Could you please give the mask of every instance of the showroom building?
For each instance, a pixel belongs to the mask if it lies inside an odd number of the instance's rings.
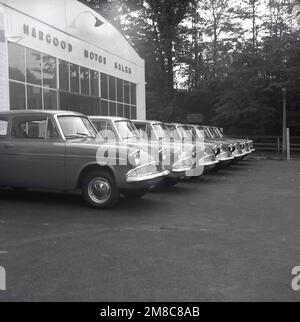
[[[0,0],[0,111],[24,109],[56,109],[78,111],[88,115],[123,116],[134,119],[145,119],[146,115],[145,98],[145,63],[121,33],[99,14],[76,0]]]

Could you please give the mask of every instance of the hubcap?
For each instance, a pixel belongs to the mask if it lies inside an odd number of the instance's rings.
[[[88,192],[89,196],[95,203],[100,204],[104,203],[110,198],[111,194],[111,188],[110,184],[106,179],[102,178],[94,178],[89,184],[88,188]]]

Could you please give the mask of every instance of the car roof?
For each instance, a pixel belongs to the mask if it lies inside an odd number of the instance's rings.
[[[1,110],[0,115],[31,115],[36,114],[55,115],[71,115],[86,116],[80,113],[71,111],[55,110],[11,110],[9,111],[2,111]]]
[[[105,120],[120,121],[127,121],[130,119],[123,117],[107,116],[90,116],[88,117],[92,120],[102,119],[100,120]]]
[[[135,123],[139,123],[154,124],[163,124],[165,123],[161,121],[149,120],[131,120]]]

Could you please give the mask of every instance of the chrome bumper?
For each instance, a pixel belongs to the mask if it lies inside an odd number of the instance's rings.
[[[147,174],[142,176],[130,177],[127,178],[127,183],[133,183],[147,181],[157,179],[168,175],[169,173],[169,171],[167,170],[164,171],[152,174]]]
[[[226,161],[234,160],[234,157],[232,156],[229,157],[227,152],[225,152],[221,153],[221,154],[217,156],[217,159],[219,162]]]
[[[193,167],[182,167],[184,168],[172,169],[172,173],[179,173],[188,171],[192,170]]]
[[[219,163],[219,161],[217,160],[211,160],[212,157],[214,157],[214,155],[208,155],[210,156],[205,156],[205,157],[200,159],[198,163],[199,166],[203,166],[206,167],[214,165]]]

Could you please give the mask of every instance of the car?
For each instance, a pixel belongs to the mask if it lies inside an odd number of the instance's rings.
[[[56,190],[65,192],[81,190],[83,198],[89,206],[96,208],[112,208],[118,201],[121,193],[130,198],[141,198],[153,184],[160,182],[169,173],[159,163],[147,153],[139,149],[127,146],[121,143],[112,144],[104,140],[99,134],[87,116],[70,111],[20,110],[20,111],[0,112],[0,186],[27,189],[27,188]]]
[[[189,142],[192,141],[198,147],[197,152],[199,154],[203,157],[199,159],[199,163],[203,168],[203,173],[207,173],[215,168],[219,162],[216,157],[216,150],[213,149],[216,147],[209,144],[196,138],[194,134],[186,125],[177,123],[171,123],[167,125],[172,137],[176,140],[184,140]]]
[[[201,142],[205,142],[206,146],[210,146],[214,152],[216,157],[216,159],[219,163],[217,164],[216,169],[219,169],[225,167],[231,163],[234,158],[231,153],[229,149],[229,145],[225,143],[215,142],[211,140],[207,140],[204,134],[196,125],[192,125],[188,124],[185,126],[187,131],[191,131],[189,132],[194,136],[196,140],[200,140]]]
[[[248,145],[247,140],[243,139],[233,138],[225,137],[218,128],[214,126],[210,126],[209,129],[212,134],[213,138],[217,140],[221,140],[225,142],[232,143],[237,143],[242,152],[242,155],[238,157],[236,157],[235,161],[239,161],[244,159],[247,156],[252,153],[251,150]]]
[[[219,127],[212,127],[212,128],[219,137],[225,140],[227,139],[231,140],[235,140],[239,141],[243,143],[244,142],[245,144],[245,148],[251,153],[247,153],[249,154],[255,152],[255,150],[253,140],[245,139],[239,139],[226,136],[223,131],[224,130]]]
[[[166,179],[166,186],[174,185],[184,178],[192,176],[199,170],[196,163],[196,152],[192,144],[184,144],[176,142],[169,136],[169,133],[164,123],[159,121],[150,121],[134,120],[133,122],[140,134],[139,135],[152,144],[160,144],[162,148],[168,151],[167,157],[164,166],[166,163],[166,169],[170,171],[169,175]]]
[[[228,149],[231,153],[234,158],[231,163],[234,163],[238,161],[243,159],[250,152],[242,149],[244,148],[239,140],[230,139],[228,140],[224,140],[221,138],[213,131],[211,126],[198,125],[200,126],[196,127],[204,133],[206,139],[209,140],[214,143],[219,145],[221,144],[225,145],[227,144]]]

